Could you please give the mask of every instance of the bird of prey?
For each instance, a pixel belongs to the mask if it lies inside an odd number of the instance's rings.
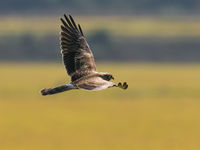
[[[41,94],[44,95],[50,95],[70,90],[74,89],[93,90],[102,90],[111,87],[118,87],[123,89],[127,89],[128,87],[127,82],[121,83],[116,84],[110,81],[110,80],[115,78],[110,73],[98,72],[97,71],[93,55],[90,49],[82,30],[80,25],[78,24],[77,26],[71,15],[67,16],[64,13],[64,18],[60,18],[60,19],[62,23],[61,28],[60,38],[61,48],[61,52],[64,64],[65,67],[68,74],[71,78],[71,82],[70,83],[59,86],[52,88],[46,88],[42,90],[41,89]]]

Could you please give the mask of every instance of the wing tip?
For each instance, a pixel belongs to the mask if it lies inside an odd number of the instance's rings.
[[[64,14],[64,17],[67,18],[67,16],[68,15]]]
[[[78,27],[77,27],[75,22],[71,14],[67,15],[64,13],[63,17],[64,15],[64,19],[61,17],[60,19],[62,23],[65,27],[67,26],[78,32],[83,36],[84,36],[83,32],[81,28],[80,24],[78,24]]]
[[[84,36],[83,32],[81,28],[80,24],[78,24],[79,32],[80,32],[82,36]]]

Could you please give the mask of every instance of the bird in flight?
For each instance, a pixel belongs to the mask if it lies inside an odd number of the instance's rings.
[[[61,42],[61,52],[64,64],[65,67],[68,74],[71,78],[71,82],[70,83],[59,86],[52,88],[46,88],[41,90],[41,94],[44,96],[46,95],[50,95],[70,90],[74,89],[93,90],[102,90],[111,87],[118,87],[122,89],[127,89],[129,85],[125,82],[122,84],[120,81],[118,84],[114,84],[116,83],[110,81],[111,79],[115,80],[112,74],[103,72],[99,72],[97,71],[93,55],[90,49],[82,30],[80,25],[78,24],[77,26],[71,15],[67,16],[64,13],[64,18],[60,19],[62,23],[61,28],[61,33],[60,38]]]

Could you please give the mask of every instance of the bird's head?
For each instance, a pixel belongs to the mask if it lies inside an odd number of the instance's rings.
[[[112,74],[107,73],[103,73],[99,76],[105,80],[110,81],[112,78],[114,81],[114,78]]]

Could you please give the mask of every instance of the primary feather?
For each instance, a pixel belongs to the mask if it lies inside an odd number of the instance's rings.
[[[61,25],[61,51],[65,67],[69,76],[71,76],[72,81],[74,81],[78,79],[91,73],[96,71],[96,66],[95,64],[93,55],[85,38],[83,35],[80,25],[79,26],[79,30],[77,27],[72,17],[70,15],[69,18],[65,15],[64,14],[65,20],[61,18],[63,25]]]

